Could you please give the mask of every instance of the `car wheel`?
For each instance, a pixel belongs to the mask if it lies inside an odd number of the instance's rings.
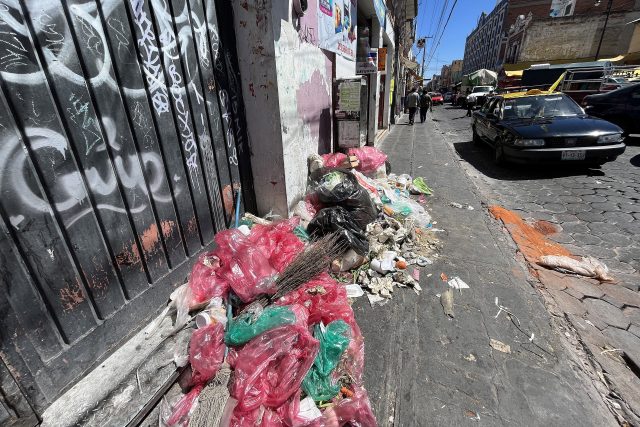
[[[505,164],[504,150],[503,149],[502,145],[498,142],[496,142],[494,148],[494,163],[499,166],[501,166]]]
[[[472,127],[472,142],[475,144],[479,144],[481,143],[481,139],[479,135],[477,133],[475,127]]]

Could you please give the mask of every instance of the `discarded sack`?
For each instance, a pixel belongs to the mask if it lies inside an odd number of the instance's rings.
[[[592,257],[583,257],[579,260],[566,256],[547,255],[540,258],[539,264],[545,267],[553,269],[559,269],[569,271],[583,276],[595,278],[601,281],[612,281],[613,279],[609,274],[608,267],[603,263]]]

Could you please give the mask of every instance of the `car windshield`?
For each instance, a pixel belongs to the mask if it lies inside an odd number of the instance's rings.
[[[489,86],[479,86],[473,88],[472,93],[486,92],[490,92],[493,88]]]
[[[551,96],[532,96],[510,99],[505,99],[503,117],[506,119],[523,119],[545,117],[572,116],[582,115],[583,111],[576,103],[564,95],[559,94]]]
[[[624,78],[620,77],[611,77],[609,78],[610,82],[619,83],[626,83],[626,80]]]

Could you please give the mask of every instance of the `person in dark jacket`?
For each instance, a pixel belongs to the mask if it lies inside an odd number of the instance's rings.
[[[420,100],[420,114],[421,124],[422,122],[423,124],[426,119],[427,111],[432,111],[432,100],[428,92],[424,91],[421,95]]]

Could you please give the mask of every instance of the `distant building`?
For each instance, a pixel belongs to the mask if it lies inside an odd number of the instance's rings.
[[[500,56],[500,62],[506,64],[514,64],[522,62],[534,62],[591,60],[595,58],[603,31],[607,6],[607,1],[602,1],[597,5],[594,1],[552,0],[550,9],[549,3],[536,0],[509,0],[508,11],[505,23],[503,43]],[[599,58],[609,58],[637,51],[635,39],[640,39],[640,28],[631,22],[640,17],[639,8],[629,1],[613,1],[611,13],[602,42]]]
[[[441,78],[440,87],[448,89],[451,85],[451,69],[450,65],[443,65],[442,69],[441,70]]]
[[[500,64],[500,55],[504,25],[507,15],[509,0],[502,0],[497,3],[495,7],[488,15],[483,12],[480,17],[477,26],[466,39],[464,59],[463,62],[463,74],[468,74],[482,68],[496,70]]]
[[[463,60],[454,60],[451,64],[451,77],[452,85],[454,85],[460,82],[461,82],[463,74]]]

